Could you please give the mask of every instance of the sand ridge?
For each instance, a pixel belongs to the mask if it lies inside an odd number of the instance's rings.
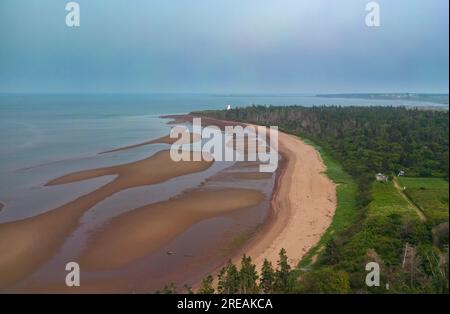
[[[47,185],[54,185],[74,182],[106,175],[116,174],[115,179],[92,192],[82,196],[64,205],[39,215],[11,222],[0,224],[0,289],[10,286],[34,271],[40,265],[51,257],[66,238],[77,226],[80,218],[88,210],[99,202],[116,193],[129,188],[159,183],[175,177],[205,170],[211,166],[213,162],[204,161],[194,162],[173,162],[170,158],[170,151],[161,151],[146,159],[122,165],[77,172],[50,181]]]
[[[198,134],[193,133],[189,133],[189,140],[185,141],[182,135],[180,140],[177,138],[172,138],[168,135],[152,140],[146,141],[141,143],[130,145],[109,150],[100,152],[99,155],[104,154],[121,151],[127,150],[144,146],[152,144],[174,144],[177,140],[179,145],[180,144],[187,144],[196,142],[201,140],[201,136]]]
[[[146,255],[171,240],[194,224],[205,219],[229,212],[251,207],[259,204],[264,198],[264,194],[260,191],[249,189],[236,189],[228,188],[218,190],[198,189],[190,191],[182,195],[169,200],[148,205],[127,212],[112,219],[107,225],[93,233],[90,238],[88,248],[82,255],[80,261],[81,268],[99,270],[111,269],[123,266]]]
[[[178,163],[172,165],[168,151],[163,151],[143,160],[126,164],[77,172],[47,182],[49,186],[74,182],[107,175],[116,175],[113,180],[96,190],[62,206],[37,216],[0,225],[0,273],[0,289],[11,285],[34,271],[39,265],[48,260],[76,227],[80,218],[87,210],[108,197],[127,188],[158,183],[181,175],[205,170],[212,165],[206,161]],[[317,151],[296,137],[279,132],[279,152],[282,157],[277,172],[276,184],[271,201],[271,212],[266,222],[246,244],[234,256],[233,261],[239,262],[243,253],[251,255],[259,270],[265,257],[275,264],[281,247],[286,249],[292,265],[297,264],[308,250],[317,243],[330,224],[336,207],[336,193],[335,186],[324,174],[325,167]],[[156,247],[170,240],[173,234],[179,234],[186,226],[216,214],[254,205],[260,202],[260,192],[252,190],[221,189],[212,194],[208,191],[194,190],[169,200],[144,206],[118,216],[102,228],[93,233],[87,248],[81,256],[81,263],[90,269],[110,269],[124,265],[145,255]],[[246,174],[229,173],[237,179],[257,180],[264,177],[253,171]],[[180,210],[184,210],[179,221],[170,221],[176,210],[178,215]],[[238,168],[243,166],[254,168],[259,162],[243,162]],[[220,121],[222,127],[234,122]],[[212,125],[220,120],[208,119]],[[121,149],[137,147],[133,145]],[[118,247],[113,247],[110,243],[115,243]]]

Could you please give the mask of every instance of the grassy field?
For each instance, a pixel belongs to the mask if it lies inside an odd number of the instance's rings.
[[[441,291],[447,291],[445,285],[446,277],[438,278],[430,271],[427,263],[429,256],[439,256],[447,253],[438,251],[433,245],[433,238],[429,220],[438,223],[448,220],[448,182],[442,179],[430,178],[402,178],[398,181],[402,187],[406,186],[405,190],[398,189],[392,181],[385,183],[374,182],[370,192],[373,199],[367,207],[358,208],[356,199],[358,192],[357,185],[353,180],[331,156],[326,150],[305,138],[305,142],[315,147],[320,153],[327,168],[326,175],[337,184],[337,207],[333,222],[318,244],[309,251],[299,264],[300,269],[309,270],[307,277],[317,279],[323,270],[330,269],[348,279],[351,291],[355,292],[396,293],[409,292],[413,293]],[[370,261],[378,261],[383,271],[381,287],[368,288],[365,284],[365,265]],[[406,244],[417,249],[416,261],[419,268],[415,270],[414,277],[402,265]],[[417,207],[428,217],[426,223],[421,219]],[[434,270],[441,269],[442,266],[435,266]],[[384,285],[389,283],[389,291]]]
[[[388,281],[393,293],[395,288],[399,291],[406,291],[402,281],[396,284],[395,279],[396,275],[392,275],[400,272],[403,254],[406,242],[415,247],[431,243],[431,232],[420,219],[414,207],[405,200],[391,182],[385,183],[374,182],[372,190],[373,200],[366,209],[366,216],[360,225],[359,231],[352,234],[340,246],[337,255],[335,268],[349,272],[351,285],[354,290],[364,291],[368,289],[363,282],[366,274],[364,267],[366,263],[375,260],[382,266],[382,271],[386,274],[391,274]],[[376,292],[387,292],[383,286]]]
[[[356,218],[357,214],[356,197],[357,187],[350,175],[348,175],[336,161],[321,147],[309,140],[302,139],[308,144],[318,150],[325,164],[327,169],[325,173],[337,186],[337,208],[332,223],[317,245],[312,248],[301,261],[299,267],[306,267],[312,264],[317,254],[321,252],[325,247],[325,246],[333,237],[342,232],[352,224]]]
[[[364,260],[368,250],[373,249],[387,265],[395,265],[400,263],[402,253],[405,242],[413,243],[415,244],[419,242],[426,231],[415,210],[406,200],[402,198],[391,182],[385,183],[381,183],[375,182],[372,189],[373,200],[367,208],[366,215],[359,231],[351,237],[349,241],[343,245],[342,252],[343,259],[341,266],[348,271],[358,271],[362,269]],[[420,235],[416,234],[419,231]]]
[[[449,183],[443,179],[437,178],[415,178],[403,177],[398,179],[402,187],[406,188],[404,192],[412,202],[422,210],[431,226],[434,226],[443,222],[447,222],[449,218]]]
[[[415,210],[406,200],[402,198],[400,194],[394,187],[393,182],[382,183],[378,182],[374,182],[372,190],[373,202],[369,206],[368,214],[368,218],[374,218],[379,217],[388,216],[395,213],[400,215],[403,217],[412,219],[419,220],[419,216],[417,214]]]
[[[348,276],[351,291],[384,293],[395,292],[408,292],[430,291],[429,284],[425,284],[416,280],[411,284],[406,284],[409,273],[402,268],[403,255],[406,243],[420,249],[418,255],[425,249],[430,250],[432,243],[431,231],[428,227],[420,218],[414,204],[417,202],[430,204],[429,200],[439,198],[444,204],[433,205],[434,210],[446,211],[448,216],[448,205],[445,205],[445,196],[448,203],[448,195],[446,182],[440,179],[412,179],[402,178],[401,185],[407,185],[411,191],[416,190],[422,193],[417,201],[409,202],[395,186],[392,182],[384,183],[374,182],[371,191],[373,200],[367,207],[358,209],[356,199],[358,191],[356,183],[329,154],[325,149],[304,138],[305,142],[315,147],[320,153],[327,168],[326,175],[337,184],[337,196],[338,202],[336,212],[332,223],[317,245],[311,249],[299,264],[300,269],[313,271],[308,274],[313,278],[317,276],[326,268]],[[374,260],[380,263],[384,276],[382,286],[377,288],[367,288],[365,281],[366,272],[365,267],[366,263]],[[390,286],[390,291],[385,286],[388,282]]]

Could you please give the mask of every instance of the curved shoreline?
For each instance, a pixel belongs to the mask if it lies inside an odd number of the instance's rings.
[[[234,264],[239,265],[243,254],[251,257],[259,273],[266,258],[275,267],[278,260],[278,254],[282,248],[286,249],[291,266],[295,267],[311,248],[315,246],[332,223],[337,204],[336,184],[325,175],[326,167],[319,152],[312,146],[307,144],[296,136],[279,131],[279,153],[282,157],[276,171],[276,179],[270,203],[270,211],[265,221],[242,247],[232,254],[230,259]],[[209,123],[217,123],[221,127],[226,124],[246,126],[241,122],[229,121],[206,117]],[[185,121],[191,119],[192,115],[183,116],[167,116],[179,121]],[[220,265],[214,272],[215,276],[224,265]],[[200,281],[194,284],[194,288],[200,287]],[[304,176],[298,175],[303,171],[307,174]]]
[[[331,223],[336,206],[336,192],[335,185],[323,174],[325,167],[319,154],[312,146],[308,145],[295,136],[279,132],[279,153],[282,157],[279,163],[270,203],[269,211],[265,220],[256,230],[254,234],[240,247],[227,254],[235,263],[239,263],[244,253],[251,256],[259,271],[265,258],[271,261],[275,267],[281,247],[286,249],[291,265],[296,266],[306,252],[318,242]],[[78,223],[79,215],[94,203],[113,194],[112,183],[106,186],[70,203],[63,206],[63,210],[52,211],[29,220],[22,221],[0,226],[0,233],[7,236],[0,240],[0,247],[6,247],[7,238],[12,238],[13,234],[17,235],[19,223],[24,228],[35,227],[32,232],[40,235],[33,238],[21,239],[22,244],[14,256],[31,254],[30,250],[22,250],[31,242],[35,243],[50,231],[42,233],[36,232],[49,222],[67,221],[67,226],[62,225],[57,228],[59,235],[54,236],[38,246],[34,245],[34,250],[44,247],[50,248],[35,254],[34,259],[26,258],[20,258],[20,265],[14,264],[14,271],[9,272],[7,277],[0,279],[0,285],[13,282],[27,273],[46,256],[50,254],[66,232]],[[121,180],[126,179],[132,180],[126,184],[117,182],[117,187],[124,189],[124,184],[134,186],[146,183],[150,177],[154,180],[154,171],[145,167],[148,172],[143,173],[141,167],[136,171],[131,171],[130,177],[124,176],[129,172],[122,169],[125,165],[115,166],[72,173],[49,181],[46,185],[55,185],[78,181],[101,175],[116,173]],[[219,126],[237,124],[246,125],[242,123],[205,118],[206,121]],[[139,164],[144,162],[139,161],[127,165]],[[260,178],[258,173],[251,178]],[[54,228],[44,228],[53,232]],[[191,114],[184,117],[192,118]],[[80,206],[81,202],[87,204]]]
[[[279,252],[282,248],[286,249],[291,266],[295,267],[312,247],[317,244],[332,222],[337,205],[336,184],[325,175],[326,167],[318,151],[295,136],[279,131],[279,153],[282,157],[276,172],[276,180],[270,203],[271,207],[268,216],[265,221],[246,242],[243,246],[231,255],[232,262],[238,265],[244,254],[251,256],[258,272],[261,270],[264,259],[268,259],[275,268]],[[235,125],[244,125],[246,123],[222,120],[207,117],[204,119],[211,123],[217,123],[221,127],[228,124]],[[185,121],[191,119],[194,115],[183,116],[166,116],[179,121]],[[215,275],[224,265],[221,265],[214,271]],[[200,285],[200,281],[193,286],[197,289]],[[297,175],[302,172],[306,175]]]
[[[233,254],[231,260],[237,265],[244,254],[251,256],[258,272],[261,268],[266,257],[275,266],[278,259],[278,254],[282,247],[286,249],[291,265],[296,266],[307,252],[318,243],[332,222],[337,205],[336,184],[324,174],[326,167],[318,151],[295,136],[279,131],[279,153],[282,157],[276,175],[276,181],[272,195],[270,212],[264,223],[260,226],[244,246]],[[230,121],[200,116],[206,123],[215,125],[222,129],[227,125],[251,125],[242,122]],[[198,114],[189,114],[187,115],[171,115],[163,117],[174,119],[174,123],[191,121]],[[223,266],[222,264],[217,271]]]
[[[332,221],[336,207],[336,185],[323,173],[326,169],[320,155],[312,146],[308,145],[295,136],[279,132],[279,152],[283,158],[283,162],[278,170],[275,187],[272,195],[270,215],[262,226],[233,259],[235,261],[239,261],[244,253],[251,256],[258,270],[261,269],[265,257],[275,266],[278,259],[278,253],[282,248],[286,249],[290,264],[295,267],[307,252],[320,241],[321,236],[325,233]]]

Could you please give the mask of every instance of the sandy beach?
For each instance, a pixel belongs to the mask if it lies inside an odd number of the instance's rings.
[[[276,187],[271,202],[271,215],[266,223],[255,235],[234,259],[237,263],[243,252],[251,257],[260,270],[265,257],[275,265],[278,258],[278,253],[282,248],[286,249],[291,265],[297,265],[310,248],[316,244],[332,222],[336,206],[336,188],[334,183],[323,173],[326,169],[319,153],[311,146],[304,143],[298,137],[280,132],[279,137],[279,153],[284,157],[284,162],[280,164]]]
[[[270,215],[266,221],[246,244],[232,259],[235,263],[239,263],[243,253],[251,256],[258,269],[261,269],[264,259],[267,258],[275,267],[279,252],[283,247],[287,252],[291,265],[296,266],[302,258],[320,239],[332,222],[337,203],[336,194],[336,186],[324,173],[326,168],[319,153],[311,146],[306,144],[298,137],[279,131],[279,153],[282,157],[277,172],[277,179],[271,201],[271,210]],[[202,117],[202,123],[216,125],[222,129],[226,125],[245,125],[244,123],[219,120],[207,117]],[[192,121],[193,115],[167,116],[178,122]],[[257,174],[240,174],[237,176],[249,176],[255,179],[262,176]]]
[[[0,225],[0,249],[3,253],[0,257],[0,288],[9,287],[34,272],[40,265],[49,260],[77,227],[83,214],[100,202],[122,191],[137,187],[153,185],[184,175],[206,171],[214,162],[172,162],[168,150],[163,150],[143,160],[109,167],[92,169],[70,173],[47,182],[46,186],[53,186],[106,176],[112,176],[111,181],[97,189],[66,204],[36,216]],[[251,256],[259,270],[265,257],[275,265],[281,248],[286,249],[292,265],[296,265],[310,248],[315,245],[331,223],[336,204],[335,186],[323,173],[325,167],[317,151],[294,136],[279,132],[279,152],[281,156],[272,197],[266,208],[270,206],[269,215],[247,242],[227,253],[237,264],[244,253]],[[89,271],[108,271],[122,268],[158,250],[198,222],[257,206],[266,196],[260,191],[249,188],[204,188],[203,184],[167,200],[150,204],[124,212],[91,233],[88,241],[78,260],[83,268]],[[271,180],[272,174],[257,172],[259,162],[245,161],[236,163],[226,171],[207,178],[204,182],[226,182]],[[28,291],[65,291],[63,283],[50,283],[32,286]],[[168,135],[154,140],[110,150],[115,152],[156,143],[174,143]],[[83,287],[84,291],[93,291],[107,282],[94,280]],[[222,128],[226,125],[236,123],[207,118],[203,121]],[[115,277],[110,282],[122,282],[115,289],[120,292],[127,284],[125,278]],[[192,115],[176,116],[175,122],[192,122]],[[246,147],[238,139],[235,149],[247,154]],[[198,140],[194,135],[189,141]],[[224,252],[229,249],[221,248]]]

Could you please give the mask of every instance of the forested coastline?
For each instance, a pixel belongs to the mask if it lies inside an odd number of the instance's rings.
[[[229,110],[196,112],[192,114],[222,119],[265,125],[276,125],[281,130],[312,141],[338,162],[356,183],[358,192],[354,193],[356,218],[349,226],[333,235],[319,249],[314,262],[296,266],[291,272],[292,280],[283,292],[328,293],[366,292],[389,293],[436,293],[448,292],[448,200],[449,120],[448,111],[423,110],[400,107],[347,107],[254,106]],[[366,274],[364,265],[371,260],[381,264],[384,286],[369,289],[364,282]],[[413,179],[409,193],[403,193],[398,187],[397,176],[400,170]],[[375,173],[385,173],[391,180],[386,183],[375,182]],[[420,219],[413,207],[418,211],[427,208],[427,216]],[[431,184],[425,178],[439,182]],[[430,204],[431,198],[440,204]],[[435,210],[440,210],[440,215],[434,214]]]
[[[404,107],[346,107],[334,106],[312,107],[290,106],[254,106],[220,111],[204,111],[200,114],[220,119],[254,123],[260,125],[271,125],[278,126],[280,130],[310,139],[328,151],[358,183],[360,189],[359,200],[361,206],[368,204],[371,199],[369,190],[375,174],[380,172],[393,175],[404,170],[407,176],[416,177],[442,177],[448,179],[449,150],[448,152],[449,118],[447,111],[440,111],[413,109],[408,109]]]

